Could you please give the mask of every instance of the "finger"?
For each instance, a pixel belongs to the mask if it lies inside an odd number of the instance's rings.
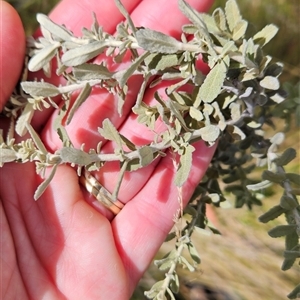
[[[0,1],[0,43],[1,47],[0,48],[0,112],[11,94],[20,76],[23,65],[25,53],[25,35],[22,23],[17,13],[10,4],[4,1]]]
[[[170,154],[161,160],[155,169],[150,179],[140,192],[129,202],[125,206],[122,211],[112,222],[113,231],[116,238],[116,244],[126,267],[128,271],[128,275],[132,280],[133,288],[144,272],[156,253],[174,224],[174,218],[181,206],[180,201],[182,191],[182,205],[184,207],[203,176],[214,153],[216,146],[208,148],[203,142],[199,142],[194,145],[196,149],[193,154],[193,166],[189,175],[188,179],[180,190],[174,184],[174,179],[175,173],[174,162]]]

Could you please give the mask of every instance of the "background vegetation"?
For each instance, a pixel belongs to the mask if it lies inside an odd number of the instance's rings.
[[[274,240],[267,235],[267,231],[284,220],[279,219],[269,224],[258,223],[257,217],[266,211],[279,200],[280,194],[273,190],[270,197],[263,198],[263,206],[253,208],[252,212],[244,208],[239,210],[232,208],[216,210],[217,221],[216,226],[222,232],[222,236],[212,235],[208,236],[200,232],[194,234],[195,243],[200,254],[202,262],[197,271],[193,273],[183,270],[179,270],[182,285],[177,299],[193,300],[216,299],[248,299],[285,299],[287,294],[299,283],[300,276],[299,267],[295,267],[291,270],[284,272],[280,270],[284,245],[284,239]],[[279,27],[280,31],[273,41],[265,48],[265,52],[273,56],[275,60],[283,62],[286,68],[280,79],[284,82],[289,82],[287,87],[291,95],[289,103],[293,103],[294,113],[289,117],[290,127],[283,149],[291,146],[299,151],[300,147],[299,127],[300,119],[300,25],[299,21],[300,9],[299,0],[271,0],[259,1],[237,0],[244,18],[249,21],[253,30],[261,29],[267,24],[273,23]],[[19,12],[23,21],[27,34],[31,34],[37,26],[35,15],[38,12],[48,13],[58,1],[54,0],[8,0]],[[149,289],[153,283],[165,275],[157,272],[157,268],[151,265],[139,285],[132,299],[144,299],[143,291]],[[289,172],[300,172],[299,155],[289,167]],[[158,254],[158,258],[162,256],[173,244],[164,244]],[[216,0],[213,7],[224,7],[225,0]],[[284,122],[277,124],[277,131],[284,127]]]

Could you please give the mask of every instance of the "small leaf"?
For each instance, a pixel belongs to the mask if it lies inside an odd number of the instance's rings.
[[[35,200],[38,200],[42,194],[43,194],[53,178],[55,174],[56,170],[58,166],[58,164],[57,164],[53,166],[50,174],[48,178],[46,179],[40,184],[35,192],[34,197]]]
[[[297,251],[285,250],[283,254],[283,256],[287,259],[295,259],[299,257],[300,257],[300,251]]]
[[[182,0],[179,0],[178,3],[179,8],[184,15],[202,32],[200,33],[205,33],[202,31],[205,31],[206,35],[209,35],[209,33],[203,20],[200,13],[189,5],[186,1]]]
[[[258,218],[260,222],[265,223],[266,223],[277,218],[282,214],[285,213],[286,210],[281,207],[280,205],[277,205],[273,207],[268,211],[262,215]]]
[[[200,135],[201,133],[201,138],[205,141],[211,143],[211,142],[215,142],[219,136],[220,132],[220,130],[218,126],[212,125],[207,125],[207,126],[200,129],[199,128]]]
[[[178,41],[174,38],[163,33],[149,29],[141,29],[137,31],[136,36],[139,46],[148,51],[152,53],[154,52],[163,53],[170,53],[168,54],[179,52],[177,51],[182,50],[182,43]]]
[[[15,151],[11,149],[0,148],[0,167],[2,167],[4,163],[6,163],[14,161],[17,159],[17,156]]]
[[[117,6],[119,10],[123,15],[126,19],[128,24],[129,24],[131,30],[134,34],[136,32],[136,28],[131,18],[129,13],[124,6],[120,0],[114,0],[116,5]]]
[[[286,165],[293,160],[296,156],[296,150],[292,148],[289,148],[284,151],[284,152],[280,157],[276,159],[276,165],[279,166],[284,166]]]
[[[243,20],[242,19],[239,8],[235,0],[228,0],[226,3],[225,7],[226,19],[230,30],[232,33],[234,29],[239,22]]]
[[[67,163],[75,164],[81,166],[85,166],[91,164],[92,162],[90,154],[87,153],[79,149],[68,147],[64,147],[59,150],[58,149],[58,154],[59,154],[62,160],[62,162]]]
[[[299,299],[300,297],[300,284],[299,284],[294,288],[295,289],[286,296],[290,299]]]
[[[300,186],[300,176],[299,174],[291,173],[287,173],[286,175],[288,180],[294,183],[295,184]]]
[[[33,105],[31,103],[27,103],[21,115],[18,119],[16,125],[16,132],[19,136],[23,136],[27,133],[27,129],[26,125],[30,123],[34,113]]]
[[[57,24],[52,21],[51,21],[49,17],[43,14],[39,13],[38,15],[37,13],[37,20],[42,27],[43,27],[55,36],[59,38],[59,39],[63,41],[67,41],[71,40],[72,36],[72,34],[64,27]]]
[[[181,256],[180,258],[180,262],[186,267],[187,267],[190,272],[194,272],[195,271],[195,267],[192,266],[184,256]]]
[[[213,15],[215,22],[218,27],[221,31],[226,31],[227,29],[226,22],[226,18],[224,13],[222,9],[220,8],[218,8],[214,10]]]
[[[268,170],[265,170],[262,175],[262,179],[270,181],[275,183],[282,184],[283,182],[286,178],[286,174],[282,173],[275,173]]]
[[[286,271],[290,269],[294,264],[295,263],[295,259],[293,259],[285,258],[282,264],[281,269],[282,271]]]
[[[265,72],[265,76],[270,76],[277,77],[282,73],[284,65],[282,65],[284,64],[280,62],[276,62],[268,66]]]
[[[127,69],[116,72],[113,76],[119,83],[120,87],[123,88],[127,82],[129,78],[138,68],[144,60],[144,59],[150,54],[146,52],[142,54],[136,59],[135,59]]]
[[[152,53],[145,58],[145,64],[151,69],[160,70],[164,70],[171,67],[176,66],[177,66],[179,62],[179,58],[177,54],[168,54],[156,53]]]
[[[277,77],[267,76],[263,78],[264,79],[260,81],[260,86],[267,89],[272,90],[278,90],[280,86],[280,83]]]
[[[253,40],[263,46],[267,44],[277,33],[279,28],[272,24],[270,24],[266,26],[260,31],[254,35]]]
[[[113,74],[104,65],[92,64],[85,63],[73,68],[73,73],[76,79],[80,80],[81,81],[97,79],[105,80],[111,78]]]
[[[122,146],[122,140],[119,133],[115,127],[110,120],[106,118],[103,122],[102,124],[102,128],[98,128],[99,133],[103,136],[102,137],[108,140],[115,141],[121,150]]]
[[[245,34],[248,26],[248,22],[244,20],[242,20],[238,22],[234,28],[233,33],[233,37],[232,37],[234,41],[236,41],[244,37]]]
[[[189,109],[189,114],[191,117],[192,118],[196,120],[196,121],[200,121],[203,120],[204,117],[203,116],[202,112],[194,107],[192,105]]]
[[[139,147],[138,152],[139,158],[141,166],[144,167],[150,164],[153,160],[153,153],[152,149],[148,146],[144,146],[140,148]]]
[[[81,105],[89,96],[92,90],[91,86],[87,83],[81,91],[79,95],[78,95],[69,112],[68,113],[66,121],[67,126],[71,121],[76,111]]]
[[[177,172],[176,171],[175,182],[176,186],[180,187],[184,184],[188,177],[192,166],[192,154],[195,149],[192,145],[188,145],[186,148],[185,146],[184,153],[180,156],[180,160]]]
[[[80,47],[69,50],[63,54],[62,59],[62,63],[67,66],[77,66],[86,62],[94,58],[104,51],[103,50],[107,47],[106,42],[100,41],[93,41],[85,45],[80,46]]]
[[[284,141],[285,137],[284,133],[280,132],[277,132],[270,140],[271,143],[274,144],[279,145]]]
[[[45,82],[38,82],[32,81],[34,82],[26,81],[24,82],[22,82],[21,85],[22,89],[27,93],[33,96],[49,97],[53,97],[59,95],[60,93],[58,88],[52,84]]]
[[[47,154],[48,152],[41,139],[40,138],[40,137],[30,124],[29,123],[25,125],[32,139],[37,147],[43,154]]]
[[[281,198],[280,202],[280,206],[285,209],[287,210],[291,210],[299,206],[299,205],[296,199],[293,198],[285,195],[284,194]]]
[[[271,237],[276,238],[280,237],[285,236],[294,232],[295,231],[297,226],[295,225],[279,225],[274,228],[270,230],[269,231],[268,233]]]
[[[199,93],[200,93],[200,97],[204,102],[209,103],[210,103],[219,95],[223,85],[224,80],[225,80],[227,68],[225,64],[221,61],[221,62],[217,63],[214,67],[208,74],[200,88]]]
[[[28,68],[31,72],[35,72],[40,70],[49,63],[51,59],[55,56],[56,53],[58,48],[60,47],[60,43],[56,42],[54,43],[44,47],[43,49],[38,51],[29,61],[28,64]]]

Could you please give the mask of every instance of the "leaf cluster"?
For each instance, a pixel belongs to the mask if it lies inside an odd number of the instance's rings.
[[[176,264],[182,264],[192,270],[193,268],[182,255],[183,248],[190,252],[193,261],[200,262],[190,238],[195,228],[207,229],[219,233],[209,223],[206,217],[206,204],[221,207],[229,206],[228,194],[234,194],[236,207],[260,205],[260,191],[275,183],[281,185],[284,190],[280,203],[259,219],[266,223],[282,214],[286,216],[287,224],[270,231],[271,236],[286,236],[286,242],[283,269],[289,269],[299,255],[299,206],[297,198],[299,194],[299,175],[285,173],[284,166],[295,157],[295,150],[287,149],[282,155],[278,154],[278,148],[285,136],[279,132],[269,139],[264,132],[266,126],[273,126],[274,115],[280,118],[287,119],[300,102],[294,96],[291,101],[286,101],[287,93],[281,86],[279,79],[284,66],[264,53],[264,48],[279,31],[275,25],[268,25],[253,35],[249,35],[248,22],[242,18],[236,0],[227,0],[224,10],[218,7],[211,15],[197,12],[184,0],[178,0],[179,9],[191,22],[182,27],[182,34],[179,40],[148,28],[136,27],[120,0],[114,1],[126,20],[117,26],[115,36],[105,32],[94,15],[91,29],[82,28],[82,36],[76,36],[64,26],[56,24],[43,14],[36,15],[43,34],[36,39],[29,37],[27,43],[27,62],[20,86],[16,89],[2,113],[11,119],[11,127],[6,140],[1,133],[0,149],[0,164],[12,162],[35,162],[39,174],[44,175],[45,167],[52,167],[52,172],[38,188],[35,195],[35,200],[42,194],[53,177],[58,164],[69,164],[77,169],[79,177],[82,169],[98,170],[108,161],[119,161],[120,173],[113,195],[116,199],[124,174],[146,166],[159,156],[164,156],[167,148],[179,157],[176,172],[175,183],[179,190],[187,179],[192,166],[193,143],[202,139],[208,146],[218,143],[216,152],[205,177],[196,189],[185,212],[191,219],[183,229],[172,235],[177,241],[176,248],[157,264],[162,270],[169,269],[165,280],[156,284],[147,296],[154,299],[164,299],[166,292],[171,297],[178,287],[178,278],[175,271]],[[136,145],[117,130],[109,119],[105,119],[99,129],[99,137],[113,141],[115,146],[114,153],[102,153],[100,142],[96,149],[74,148],[65,128],[70,123],[77,110],[88,98],[95,88],[104,89],[118,98],[118,111],[120,115],[127,100],[128,81],[135,76],[142,78],[133,111],[137,117],[137,121],[155,133],[153,141],[142,146]],[[54,127],[63,144],[62,149],[50,154],[30,124],[36,111],[52,108],[59,110]],[[154,92],[155,104],[150,106],[144,102],[144,94],[147,88],[154,89],[160,82],[168,82],[168,86],[162,93]],[[34,72],[42,70],[46,78],[38,81],[27,80],[27,70]],[[254,180],[249,176],[257,166],[266,168],[262,175],[262,181]],[[54,73],[65,78],[65,83],[58,86],[46,81]],[[200,58],[210,66],[210,72],[204,75],[196,63]],[[156,123],[162,121],[166,129],[159,134],[154,131]],[[24,136],[28,131],[30,138],[15,144],[14,135]],[[54,100],[59,96],[64,102],[59,108]],[[103,58],[100,63],[93,62],[100,54]]]

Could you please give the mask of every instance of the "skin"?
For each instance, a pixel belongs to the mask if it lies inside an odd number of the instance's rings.
[[[63,165],[59,167],[49,187],[38,201],[33,200],[34,191],[42,179],[35,174],[35,165],[31,163],[21,164],[6,164],[0,170],[0,211],[1,239],[0,254],[1,264],[0,299],[129,299],[140,278],[147,268],[172,226],[174,216],[179,207],[178,198],[178,188],[173,185],[174,171],[172,154],[168,152],[166,156],[155,161],[145,168],[126,175],[122,184],[119,200],[125,204],[123,210],[115,217],[91,196],[79,185],[76,171],[69,166]],[[77,112],[67,130],[77,147],[84,141],[89,147],[95,147],[100,139],[97,129],[105,118],[109,118],[121,132],[136,143],[142,144],[152,139],[153,135],[142,126],[136,124],[134,115],[130,111],[141,81],[140,77],[131,81],[129,85],[130,89],[123,117],[119,116],[114,105],[115,99],[102,91],[94,90],[92,95]],[[17,82],[22,66],[25,48],[24,30],[17,14],[8,3],[0,1],[1,28],[0,106],[4,105]],[[65,25],[78,35],[82,26],[89,28],[92,22],[91,11],[95,12],[99,21],[106,31],[113,33],[116,25],[123,19],[115,7],[113,1],[92,0],[88,1],[62,0],[50,15],[52,20]],[[163,0],[127,0],[123,2],[137,26],[144,26],[179,37],[181,25],[187,22],[177,8],[177,1]],[[183,204],[186,204],[196,186],[203,176],[213,155],[215,147],[207,147],[201,142],[197,142],[193,154],[193,165],[189,178],[182,188]],[[50,151],[54,151],[60,147],[60,141],[50,127],[56,112],[52,110],[36,113],[32,124]],[[94,175],[108,190],[112,191],[117,180],[118,166],[114,163],[110,163]],[[211,4],[210,0],[190,0],[189,3],[199,11],[206,11]],[[113,148],[111,143],[104,141],[103,152],[111,152]],[[153,101],[153,91],[148,90],[145,99],[150,105]],[[0,128],[5,128],[6,120],[0,118]],[[49,81],[56,83],[61,79],[54,76]],[[157,130],[163,130],[163,124],[157,124]],[[164,84],[157,88],[164,89]],[[86,122],[81,121],[84,115]]]

